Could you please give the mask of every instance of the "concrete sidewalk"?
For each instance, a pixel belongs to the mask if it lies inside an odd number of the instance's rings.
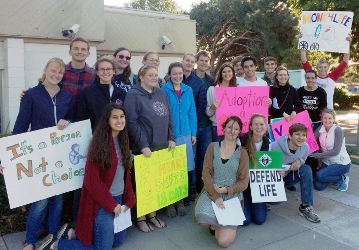
[[[312,223],[299,216],[298,212],[300,191],[293,192],[287,191],[287,202],[277,206],[272,206],[272,211],[268,213],[267,221],[261,226],[251,224],[246,227],[238,227],[236,241],[227,249],[243,249],[276,250],[287,249],[296,250],[309,249],[344,250],[359,249],[359,166],[352,164],[349,175],[350,179],[349,188],[346,192],[337,191],[332,185],[322,192],[314,191],[314,208],[321,218],[321,223]],[[158,215],[166,221],[168,225],[166,229],[158,229],[151,233],[143,233],[133,226],[129,230],[124,244],[120,249],[162,250],[199,249],[219,249],[214,237],[209,234],[208,228],[201,227],[193,221],[193,206],[187,207],[188,215],[171,219],[166,217],[163,211]],[[22,241],[25,237],[25,232],[0,236],[0,250],[22,250]],[[299,184],[296,189],[299,190]]]

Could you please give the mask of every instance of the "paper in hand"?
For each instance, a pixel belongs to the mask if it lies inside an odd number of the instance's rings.
[[[131,216],[131,212],[129,208],[126,212],[124,212],[125,206],[124,204],[122,207],[121,205],[121,212],[117,218],[114,218],[114,233],[117,233],[122,231],[126,229],[132,225]]]
[[[225,207],[225,209],[223,210],[217,207],[217,205],[213,202],[212,201],[212,206],[214,210],[218,223],[224,226],[230,225],[233,226],[243,225],[243,220],[244,222],[245,218],[240,201],[239,201],[238,197],[236,197],[229,200],[223,202]]]

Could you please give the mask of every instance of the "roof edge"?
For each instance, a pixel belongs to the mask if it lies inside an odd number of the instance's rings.
[[[110,12],[119,12],[123,13],[139,15],[146,16],[159,17],[163,17],[175,19],[190,20],[190,16],[189,15],[177,14],[164,12],[160,12],[156,11],[148,10],[135,9],[123,7],[114,6],[104,5],[104,10]]]

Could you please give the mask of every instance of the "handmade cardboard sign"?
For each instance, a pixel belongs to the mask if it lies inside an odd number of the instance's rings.
[[[89,142],[92,135],[91,131],[90,120],[70,124],[63,130],[58,130],[56,126],[48,128],[6,137],[0,139],[0,152],[4,175],[10,208],[14,208],[63,193],[77,189],[82,187],[84,170]]]
[[[277,171],[278,170],[282,169],[282,152],[276,151],[259,151],[255,153],[255,164],[250,160],[249,166],[250,170],[249,174],[251,193],[253,203],[268,202],[273,202],[286,201],[286,195],[282,176],[279,175]]]
[[[215,99],[219,102],[219,106],[216,110],[217,130],[218,135],[223,135],[222,125],[226,120],[229,117],[234,115],[239,117],[243,124],[242,133],[248,132],[248,126],[251,116],[255,113],[259,113],[263,115],[268,119],[268,107],[265,102],[269,97],[269,86],[252,86],[250,87],[215,87]]]
[[[289,122],[287,120],[283,119],[280,121],[276,121],[275,123],[271,123],[269,126],[272,132],[272,134],[274,138],[270,138],[276,140],[281,136],[290,134],[289,133],[289,128],[292,124],[296,123],[300,123],[306,126],[308,130],[307,133],[307,137],[306,142],[308,143],[309,147],[309,153],[311,153],[318,150],[320,148],[319,147],[314,135],[309,117],[308,111],[306,110],[296,114],[296,118]]]
[[[325,51],[330,52],[349,53],[349,43],[346,39],[350,34],[353,21],[353,12],[333,11],[303,11],[301,16],[300,23],[302,36],[299,40],[298,45],[298,49],[303,50]]]
[[[176,202],[188,196],[188,181],[187,168],[186,145],[180,145],[169,151],[165,149],[153,152],[150,158],[140,155],[134,157],[136,188],[137,212],[137,216],[140,217]]]

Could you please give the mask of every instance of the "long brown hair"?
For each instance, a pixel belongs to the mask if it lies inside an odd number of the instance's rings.
[[[112,149],[111,145],[112,137],[112,130],[109,124],[109,120],[111,115],[112,110],[117,109],[121,110],[125,113],[123,106],[115,103],[109,103],[103,110],[102,115],[96,128],[89,146],[88,155],[88,160],[96,164],[102,169],[109,170],[112,166]],[[130,169],[132,166],[131,158],[130,156],[129,139],[128,135],[127,126],[125,126],[123,130],[119,132],[118,136],[113,139],[118,139],[120,147],[122,154],[122,161],[125,169]]]
[[[217,75],[215,82],[211,85],[214,86],[215,86],[219,84],[223,81],[222,72],[225,69],[223,68],[229,67],[231,70],[233,75],[232,78],[229,83],[229,87],[235,87],[237,86],[236,81],[236,77],[234,69],[232,65],[233,64],[228,63],[224,63],[220,68]]]
[[[261,118],[263,119],[265,124],[267,123],[267,121],[263,114],[253,114],[250,119],[248,132],[247,135],[247,142],[245,146],[244,146],[247,151],[250,158],[256,167],[255,155],[256,149],[254,140],[253,135],[253,130],[250,128],[255,118]]]
[[[110,63],[113,69],[113,72],[115,72],[116,66],[116,64],[113,57],[109,56],[103,56],[98,59],[97,60],[94,66],[94,67],[97,73],[99,69],[99,64],[102,62],[106,62]],[[96,73],[95,80],[98,82],[100,82],[100,79],[98,75]],[[114,77],[112,77],[111,81],[113,84],[114,80]]]

